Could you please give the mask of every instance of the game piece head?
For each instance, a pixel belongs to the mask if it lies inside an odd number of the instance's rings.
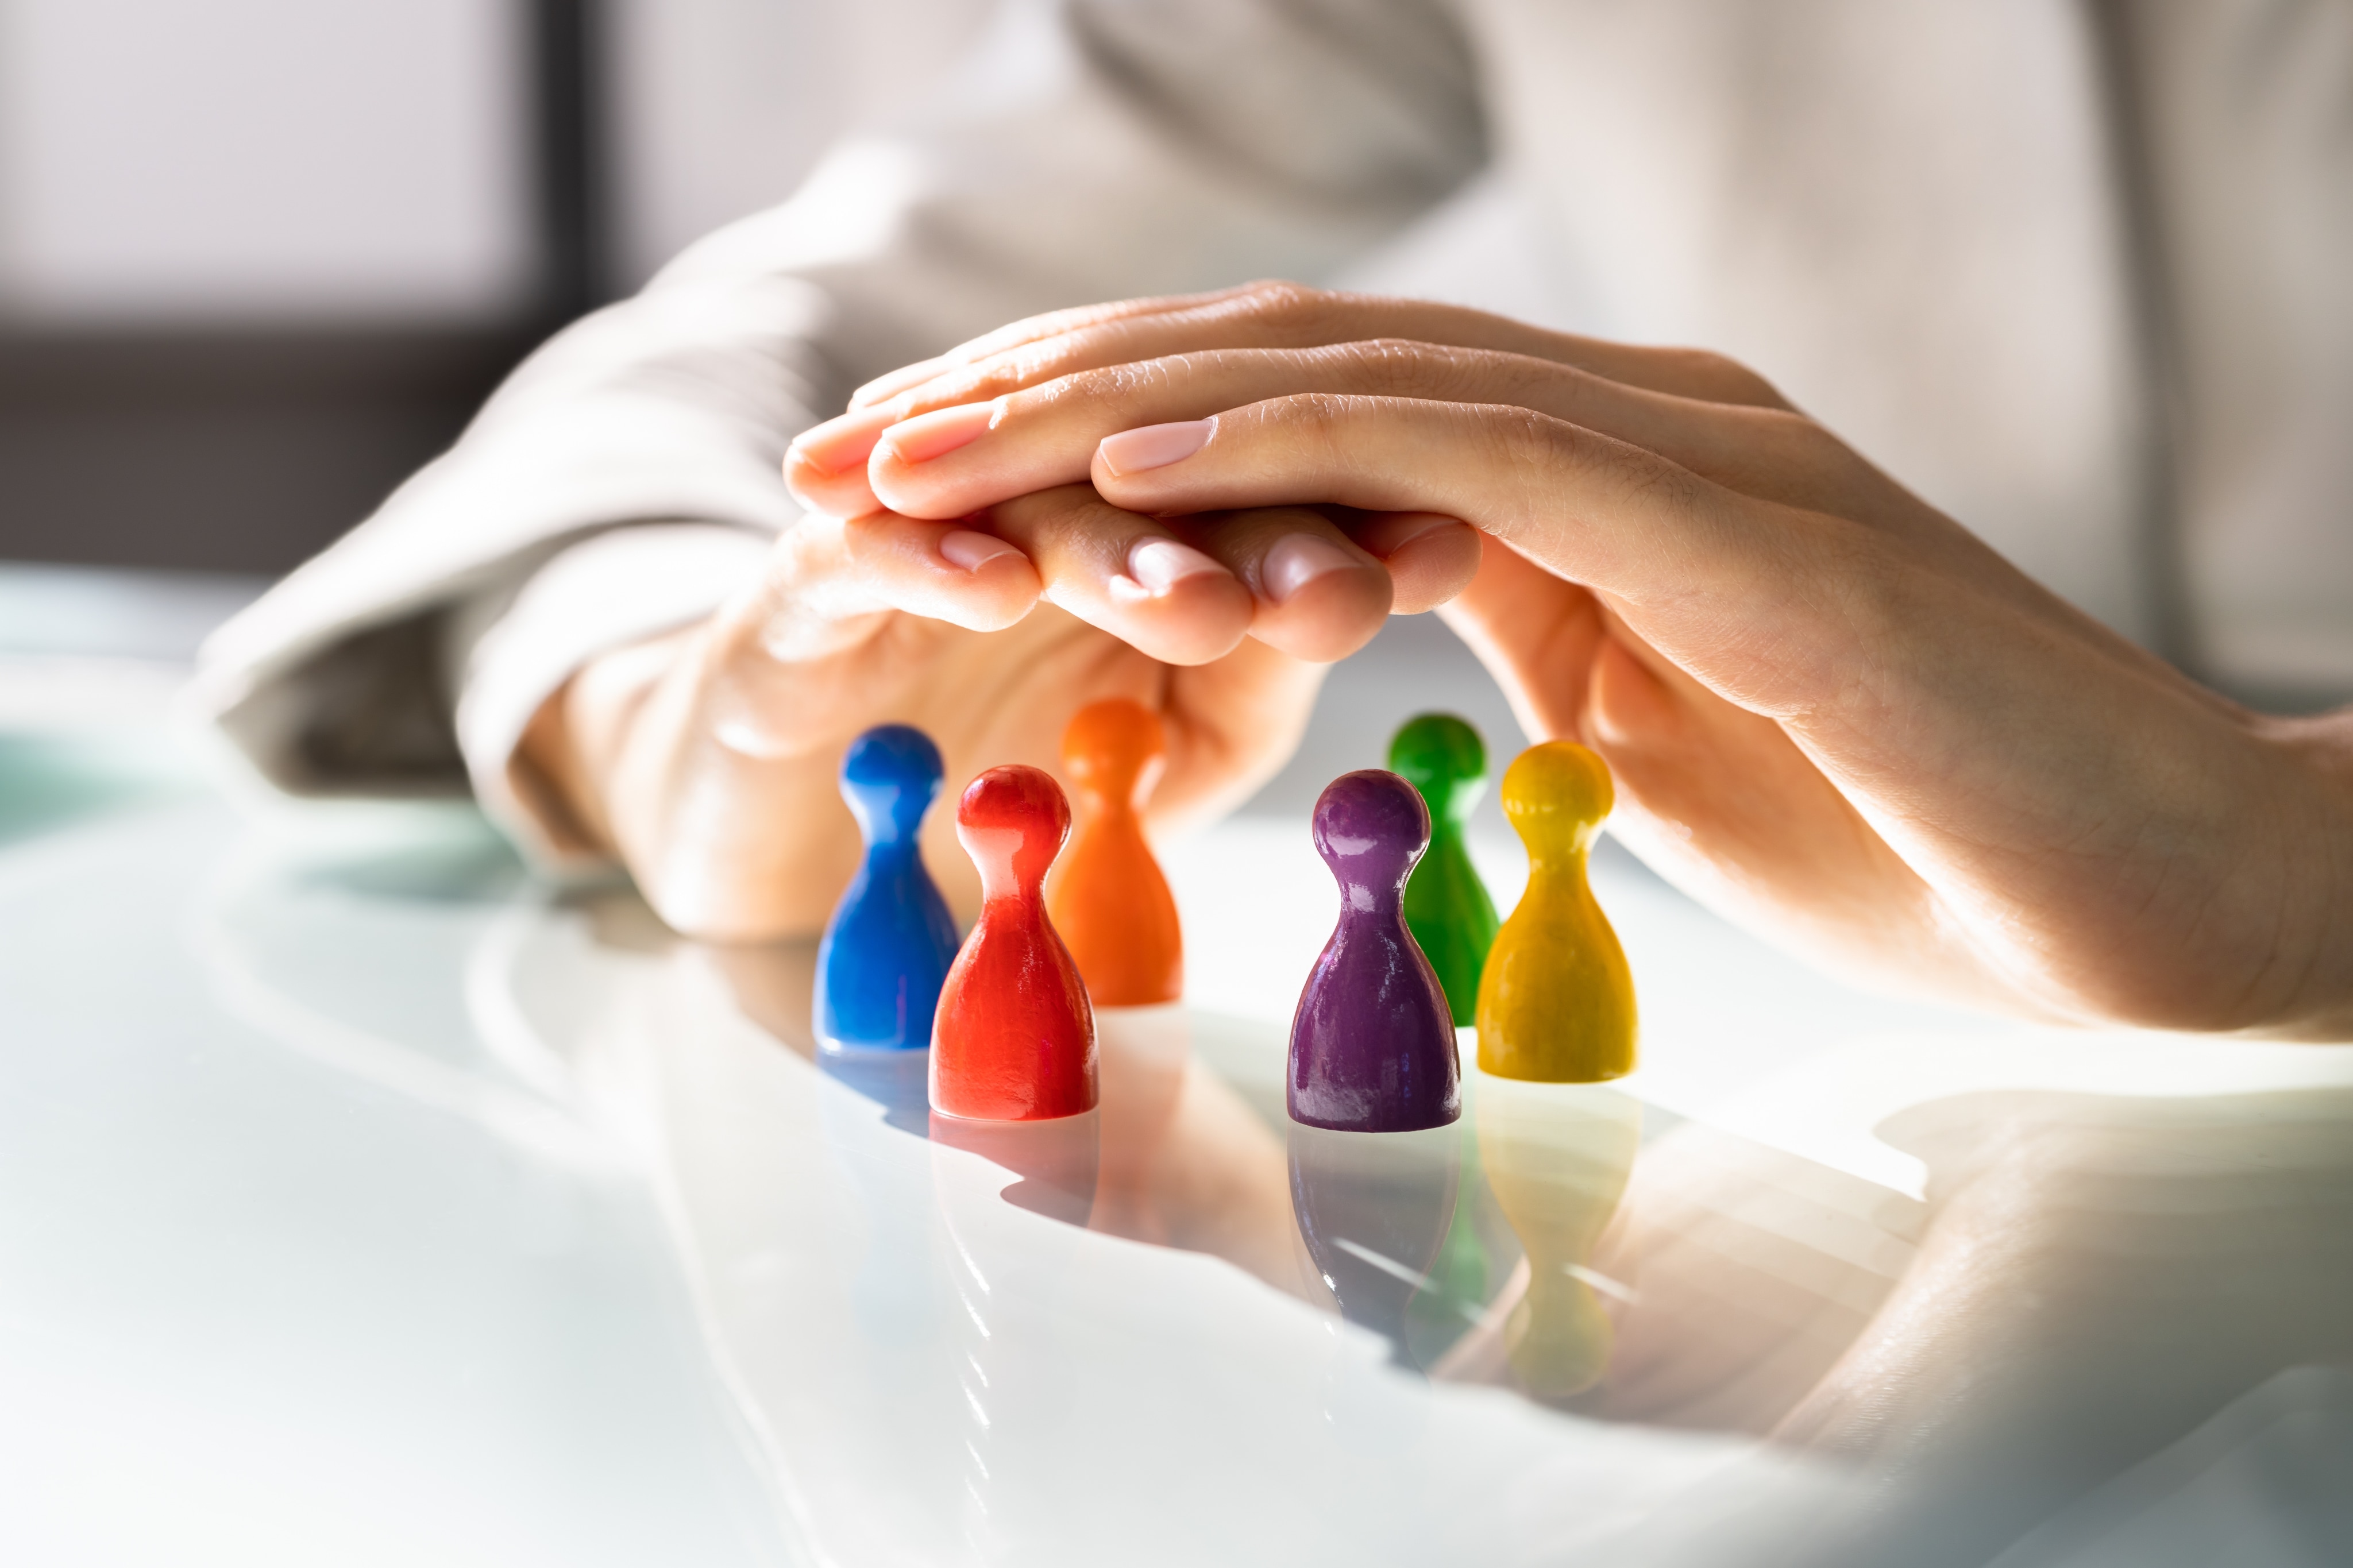
[[[870,846],[913,838],[941,787],[944,774],[944,760],[935,744],[920,729],[892,723],[870,729],[854,740],[844,756],[839,785]]]
[[[1485,750],[1477,730],[1456,715],[1432,712],[1412,718],[1396,732],[1389,748],[1389,767],[1419,789],[1436,816],[1459,822],[1468,818],[1484,785],[1486,763]]]
[[[1314,815],[1313,836],[1315,846],[1345,889],[1350,909],[1368,909],[1396,898],[1411,868],[1429,845],[1431,830],[1430,813],[1419,791],[1398,774],[1381,770],[1364,770],[1341,775],[1321,794]]]
[[[1065,730],[1061,743],[1061,758],[1066,773],[1079,789],[1105,802],[1140,806],[1154,786],[1166,762],[1166,735],[1160,716],[1136,700],[1116,697],[1090,704],[1077,711]]]
[[[1614,803],[1614,790],[1608,766],[1592,751],[1574,742],[1555,740],[1528,748],[1514,760],[1504,775],[1500,791],[1500,804],[1535,860],[1588,850]]]
[[[1060,786],[1043,770],[1018,764],[990,768],[975,778],[963,793],[957,810],[958,837],[980,870],[986,897],[993,898],[1018,892],[1035,894],[1067,837],[1071,824],[1071,811]]]

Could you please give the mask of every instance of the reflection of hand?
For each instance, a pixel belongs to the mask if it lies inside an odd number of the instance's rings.
[[[1603,1384],[1576,1405],[1581,1412],[1644,1424],[1768,1434],[1810,1396],[1873,1321],[1911,1262],[1923,1218],[1919,1204],[1874,1184],[1701,1123],[1685,1123],[1642,1149],[1617,1219],[1589,1259],[1595,1272],[1633,1288],[1632,1302],[1604,1299],[1616,1321],[1615,1347]]]
[[[993,509],[987,531],[878,513],[846,522],[812,514],[784,535],[761,582],[707,622],[595,659],[539,711],[516,761],[519,779],[596,847],[618,854],[654,908],[677,930],[728,941],[815,932],[858,862],[860,838],[835,789],[839,755],[857,732],[887,721],[916,724],[939,742],[949,768],[949,796],[926,823],[926,860],[966,919],[977,910],[977,879],[954,837],[953,793],[981,768],[1009,761],[1054,767],[1061,729],[1076,708],[1103,697],[1129,696],[1158,710],[1167,726],[1169,767],[1150,805],[1156,821],[1179,820],[1232,805],[1278,768],[1297,742],[1322,670],[1274,645],[1291,636],[1310,658],[1346,651],[1314,638],[1369,637],[1388,605],[1385,574],[1367,558],[1270,617],[1282,623],[1252,638],[1218,629],[1248,614],[1250,597],[1224,569],[1172,544],[1163,554],[1173,574],[1155,590],[1062,609],[1091,566],[1090,542],[1113,511],[1080,485]]]
[[[1862,1336],[1777,1431],[1781,1439],[1865,1463],[1878,1484],[1848,1546],[1818,1563],[1983,1563],[2050,1512],[2191,1432],[2227,1404],[2294,1366],[2346,1363],[2353,1347],[2353,1092],[2331,1090],[2161,1100],[2019,1093],[1973,1095],[1918,1107],[1892,1120],[1883,1135],[1928,1161],[1929,1221],[1913,1265]]]
[[[1859,1466],[1858,1506],[1817,1541],[1812,1563],[1983,1563],[2052,1511],[2176,1440],[2284,1369],[2353,1357],[2353,1092],[2333,1089],[2240,1096],[2143,1099],[2016,1092],[1975,1094],[1924,1104],[1893,1118],[1881,1133],[1928,1163],[1927,1204],[1694,1122],[1644,1148],[1616,1225],[1591,1258],[1596,1270],[1639,1288],[1633,1304],[1616,1308],[1618,1345],[1604,1384],[1575,1407],[1620,1420],[1752,1431]]]
[[[2353,956],[2333,853],[2353,825],[2329,727],[2257,719],[2210,694],[2057,600],[1733,365],[1694,353],[1612,348],[1459,311],[1273,287],[1042,319],[879,385],[864,406],[805,438],[803,464],[871,449],[864,473],[829,480],[914,516],[954,517],[1027,491],[1091,478],[1107,501],[1151,515],[1264,506],[1339,507],[1403,577],[1413,531],[1439,515],[1468,519],[1489,537],[1482,566],[1447,614],[1503,681],[1535,733],[1582,737],[1613,764],[1626,837],[1690,889],[1762,929],[1879,977],[2030,1011],[2168,1026],[2327,1037],[2353,1026]]]

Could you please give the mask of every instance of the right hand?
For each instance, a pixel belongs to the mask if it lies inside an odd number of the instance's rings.
[[[1456,310],[1269,285],[1193,300],[1137,301],[1039,319],[878,384],[845,416],[800,438],[801,453],[866,455],[860,491],[910,515],[945,517],[1082,477],[1113,502],[1153,515],[1275,506],[1346,509],[1364,540],[1387,518],[1460,517],[1487,536],[1486,563],[1447,611],[1538,737],[1574,735],[1600,752],[1620,785],[1614,828],[1684,888],[1759,932],[1873,983],[2049,1017],[2331,1040],[2353,1037],[2353,902],[2341,865],[2353,837],[2353,712],[2286,721],[2242,710],[2064,605],[1738,367],[1698,354],[1597,344]]]
[[[818,932],[860,859],[860,840],[835,784],[841,754],[857,733],[883,721],[915,724],[939,743],[948,768],[944,800],[925,823],[925,859],[961,918],[977,913],[978,879],[954,836],[954,796],[982,768],[1017,761],[1057,771],[1060,734],[1073,711],[1089,701],[1123,695],[1157,710],[1168,730],[1169,764],[1146,812],[1155,827],[1211,815],[1238,805],[1287,761],[1302,732],[1325,665],[1365,643],[1393,609],[1425,609],[1475,569],[1479,544],[1464,524],[1430,519],[1397,573],[1319,511],[1283,507],[1167,521],[1117,510],[1082,483],[1026,496],[955,521],[927,521],[881,510],[846,520],[813,511],[783,534],[763,578],[707,621],[601,657],[582,669],[539,710],[514,763],[519,791],[624,863],[658,915],[681,932],[720,941],[760,941]]]

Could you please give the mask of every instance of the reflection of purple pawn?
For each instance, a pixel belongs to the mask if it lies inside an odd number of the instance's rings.
[[[1293,1024],[1287,1105],[1294,1121],[1345,1131],[1398,1131],[1445,1125],[1459,1119],[1461,1105],[1460,1070],[1450,1009],[1439,980],[1405,924],[1401,906],[1403,884],[1430,840],[1430,819],[1419,791],[1394,773],[1369,769],[1340,776],[1320,796],[1314,817],[1314,841],[1340,884],[1344,902],[1337,925],[1307,981]]]

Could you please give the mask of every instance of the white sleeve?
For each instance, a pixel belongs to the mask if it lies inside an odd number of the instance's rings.
[[[201,658],[197,703],[269,781],[296,794],[459,792],[498,773],[485,749],[512,729],[512,693],[477,699],[446,660],[452,619],[482,625],[567,546],[618,525],[683,521],[765,542],[797,514],[779,471],[786,443],[871,377],[1023,314],[1098,300],[1220,286],[1262,275],[1318,279],[1444,197],[1483,162],[1484,135],[1468,46],[1442,0],[1042,0],[1010,5],[934,110],[920,121],[841,144],[791,201],[693,246],[638,296],[566,328],[517,370],[450,451],[411,479],[374,516],[220,629]],[[585,657],[646,634],[649,615],[625,588],[586,595],[577,614],[518,620],[481,676]],[[476,713],[461,746],[451,676]],[[561,651],[520,646],[560,620]]]
[[[457,745],[474,794],[486,813],[542,869],[559,874],[601,868],[603,855],[583,841],[571,823],[515,775],[512,763],[523,732],[542,705],[575,671],[598,653],[702,620],[756,577],[771,545],[749,531],[698,523],[627,525],[600,531],[548,560],[512,596],[479,596],[458,606],[444,623],[444,668],[456,676],[451,700]]]

